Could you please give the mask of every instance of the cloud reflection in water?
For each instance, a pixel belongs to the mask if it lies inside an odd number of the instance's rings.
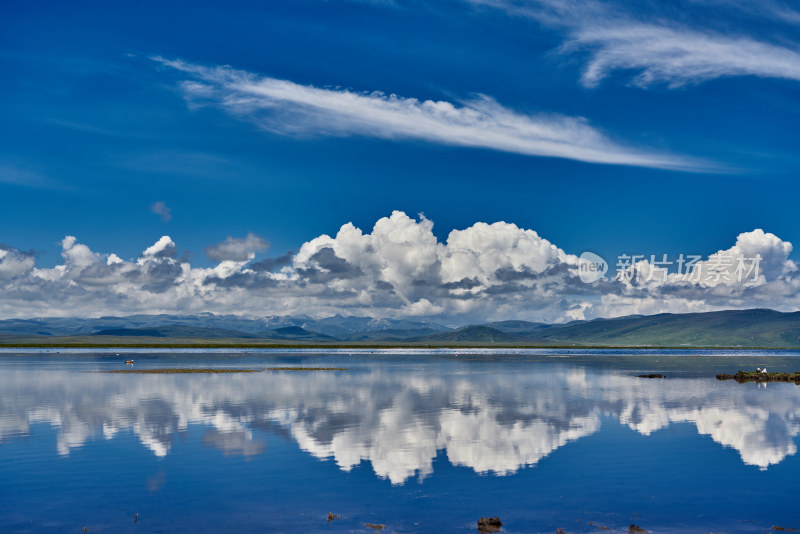
[[[455,368],[439,365],[420,372],[420,368],[356,367],[349,372],[313,373],[266,372],[249,375],[173,375],[125,376],[46,370],[8,370],[0,375],[0,443],[29,434],[32,423],[47,423],[57,428],[57,453],[63,455],[93,439],[113,439],[121,432],[131,433],[156,456],[165,457],[172,449],[173,437],[193,425],[206,426],[203,442],[227,455],[253,456],[266,452],[266,445],[257,435],[265,430],[289,435],[301,449],[318,458],[332,458],[345,472],[367,460],[376,474],[396,484],[431,474],[438,451],[443,451],[451,463],[482,473],[507,475],[534,464],[567,443],[599,431],[603,416],[610,416],[644,436],[675,423],[689,423],[721,445],[735,449],[745,464],[766,468],[797,452],[794,439],[800,431],[800,387],[779,384],[766,390],[705,379],[646,380],[608,372],[555,365],[531,367],[531,372],[509,372],[501,365],[494,368],[462,366]]]

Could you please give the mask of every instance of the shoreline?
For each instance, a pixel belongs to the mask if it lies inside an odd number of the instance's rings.
[[[457,349],[499,349],[504,350],[531,349],[554,350],[620,350],[643,351],[662,350],[707,351],[766,351],[777,352],[800,351],[800,347],[722,346],[641,346],[619,345],[536,345],[496,343],[488,344],[473,343],[455,344],[413,344],[405,343],[364,344],[342,343],[318,344],[286,343],[220,343],[198,342],[154,343],[6,343],[0,342],[0,349],[112,349],[116,348],[125,349],[270,349],[351,350],[356,349],[367,350],[406,349],[420,350]]]

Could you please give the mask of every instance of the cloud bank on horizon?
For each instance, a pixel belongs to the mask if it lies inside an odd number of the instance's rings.
[[[207,256],[216,263],[213,267],[193,267],[170,237],[165,235],[135,258],[125,260],[112,252],[97,253],[71,235],[61,241],[62,262],[52,268],[39,268],[33,254],[0,244],[0,317],[91,316],[143,313],[193,313],[206,312],[263,315],[306,314],[319,317],[336,314],[382,317],[420,317],[453,323],[516,318],[551,322],[626,315],[764,307],[787,311],[795,310],[800,297],[800,270],[790,258],[792,244],[760,229],[738,235],[734,244],[694,263],[694,276],[684,276],[646,258],[635,261],[614,275],[586,284],[579,278],[579,256],[568,253],[535,232],[507,222],[477,223],[465,229],[451,231],[443,243],[433,234],[433,222],[421,215],[417,220],[397,211],[377,221],[369,233],[347,222],[334,236],[322,235],[302,244],[295,254],[255,261],[256,254],[269,246],[263,238],[252,233],[243,238],[231,237],[206,249]],[[744,278],[732,276],[738,258],[761,258],[757,269]],[[701,267],[724,266],[725,277]]]

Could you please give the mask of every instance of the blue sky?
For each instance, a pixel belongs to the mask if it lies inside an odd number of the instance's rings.
[[[570,256],[590,249],[611,260],[621,253],[708,255],[734,246],[738,235],[760,228],[786,242],[796,242],[800,125],[800,13],[781,3],[696,0],[676,3],[576,2],[485,0],[353,2],[341,1],[69,3],[9,1],[0,5],[0,108],[0,225],[4,247],[35,256],[36,270],[64,264],[62,239],[69,234],[93,251],[132,261],[164,234],[178,245],[174,256],[206,270],[217,264],[204,249],[251,233],[271,243],[253,250],[256,260],[279,256],[350,222],[368,234],[376,221],[398,210],[417,220],[420,213],[434,223],[432,232],[443,244],[452,230],[501,220],[534,231]],[[150,208],[158,201],[170,209],[164,218]],[[779,306],[792,309],[794,295]]]

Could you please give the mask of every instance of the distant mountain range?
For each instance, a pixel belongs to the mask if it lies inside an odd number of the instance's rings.
[[[37,342],[46,342],[47,338],[87,338],[103,336],[95,342],[106,343],[109,338],[136,338],[131,342],[148,342],[142,338],[151,338],[156,342],[164,342],[170,339],[196,340],[261,340],[338,342],[371,341],[396,341],[447,331],[448,327],[428,322],[337,315],[321,319],[298,316],[272,316],[257,318],[232,315],[215,315],[206,313],[192,316],[168,315],[136,315],[123,317],[79,318],[48,318],[0,320],[0,342],[18,342],[29,338]]]
[[[700,313],[633,316],[556,324],[539,323],[515,320],[452,328],[430,322],[335,315],[321,319],[299,316],[246,317],[231,315],[202,314],[189,316],[169,315],[136,315],[127,317],[10,319],[0,321],[0,343],[60,344],[65,343],[107,344],[221,343],[238,344],[271,343],[288,344],[354,344],[451,345],[582,346],[721,347],[800,347],[800,312],[784,313],[766,309],[753,309]]]

